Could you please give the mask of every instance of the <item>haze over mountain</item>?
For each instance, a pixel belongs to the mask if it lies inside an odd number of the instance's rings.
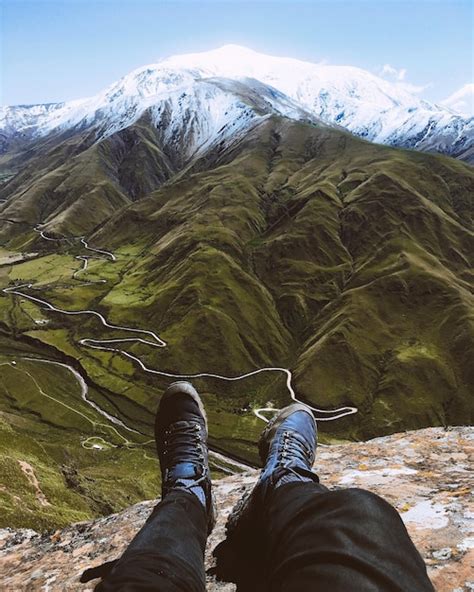
[[[468,117],[474,116],[474,83],[470,83],[465,85],[441,102],[442,105]]]
[[[285,115],[300,117],[300,111],[305,111],[327,123],[339,125],[366,139],[395,146],[442,153],[472,161],[472,148],[474,136],[474,118],[465,118],[446,107],[430,104],[400,86],[359,68],[316,64],[289,58],[281,58],[264,55],[243,47],[228,45],[214,51],[170,57],[159,62],[135,70],[94,97],[58,104],[4,107],[0,111],[0,127],[1,149],[5,152],[28,139],[73,129],[93,129],[100,139],[133,124],[149,107],[161,105],[180,92],[193,92],[195,83],[211,78],[227,79],[254,86],[248,79],[256,80],[260,83],[258,91],[267,100],[276,90],[287,96],[278,98],[295,103]],[[197,103],[193,108],[196,112],[201,106]]]

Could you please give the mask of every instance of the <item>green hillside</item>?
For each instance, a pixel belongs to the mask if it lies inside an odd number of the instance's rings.
[[[78,138],[58,138],[32,158],[19,155],[8,163],[20,172],[1,187],[2,197],[10,200],[1,210],[0,287],[33,283],[19,290],[67,311],[91,309],[102,313],[112,324],[156,332],[168,347],[155,347],[139,342],[108,345],[139,357],[147,368],[178,375],[208,372],[233,378],[263,367],[290,368],[297,397],[322,410],[355,405],[359,413],[319,425],[322,441],[364,439],[401,430],[472,422],[473,369],[472,256],[474,249],[472,226],[473,169],[453,159],[373,145],[338,130],[270,117],[231,146],[220,146],[184,164],[165,156],[165,147],[146,119],[100,143],[78,147]],[[131,333],[104,327],[95,316],[70,316],[50,311],[25,297],[3,292],[0,301],[0,464],[0,503],[4,509],[1,525],[45,528],[108,512],[157,493],[158,486],[151,434],[154,412],[161,393],[172,378],[144,372],[138,363],[118,352],[96,349],[78,341],[129,338]],[[193,381],[202,393],[209,417],[212,448],[232,457],[256,464],[255,442],[263,425],[253,412],[259,408],[286,405],[290,399],[283,372],[266,372],[236,382],[204,377]],[[87,385],[87,398],[122,424],[111,422],[82,398],[80,379],[67,367],[43,362],[39,358],[72,367]],[[115,253],[116,260],[86,251],[77,237],[85,233],[90,245]],[[63,240],[45,241],[32,228],[48,220],[47,233]],[[82,264],[77,255],[95,255],[85,271],[74,274]],[[8,254],[31,253],[31,259],[11,263]],[[216,477],[229,468],[215,460]],[[32,467],[38,483],[25,473],[25,462]]]

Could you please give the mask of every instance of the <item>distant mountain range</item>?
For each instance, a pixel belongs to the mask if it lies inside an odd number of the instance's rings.
[[[176,56],[135,70],[94,97],[62,103],[5,107],[0,108],[0,155],[29,144],[32,139],[78,130],[92,130],[96,140],[103,139],[135,123],[147,111],[155,125],[170,137],[180,129],[183,120],[190,124],[186,145],[187,155],[222,141],[227,141],[262,118],[274,114],[309,122],[316,119],[330,125],[338,125],[367,140],[399,147],[446,154],[470,162],[474,161],[474,118],[464,118],[446,106],[434,105],[412,94],[403,88],[360,68],[314,64],[293,59],[268,56],[239,46],[228,45],[214,51]]]

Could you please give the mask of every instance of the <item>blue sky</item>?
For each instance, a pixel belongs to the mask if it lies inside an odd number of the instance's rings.
[[[207,50],[229,43],[244,45],[261,52],[341,65],[355,65],[379,74],[385,65],[385,77],[419,87],[420,95],[432,101],[440,101],[473,79],[473,39],[472,2],[462,0],[402,0],[260,1],[229,1],[175,0],[168,2],[157,0],[65,0],[53,2],[45,0],[0,0],[2,13],[0,98],[1,104],[22,104],[60,101],[92,95],[134,68],[173,54]]]

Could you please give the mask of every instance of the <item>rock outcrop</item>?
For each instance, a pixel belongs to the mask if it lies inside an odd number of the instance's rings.
[[[332,488],[360,487],[372,490],[390,501],[398,510],[427,564],[430,576],[438,592],[472,592],[474,585],[472,567],[474,560],[474,545],[472,491],[472,461],[474,428],[456,427],[447,430],[432,428],[382,437],[366,442],[320,447],[315,465],[322,482]],[[0,591],[92,591],[93,585],[79,585],[79,577],[84,569],[117,558],[150,513],[156,501],[145,501],[116,514],[90,522],[79,523],[53,533],[40,534],[33,531],[4,529],[0,533]],[[220,480],[215,487],[220,512],[217,526],[209,540],[206,560],[208,568],[212,563],[212,550],[224,536],[225,522],[230,511],[243,492],[254,484],[257,472],[249,472]],[[229,592],[234,590],[234,585],[216,582],[210,578],[208,582],[208,592]]]

